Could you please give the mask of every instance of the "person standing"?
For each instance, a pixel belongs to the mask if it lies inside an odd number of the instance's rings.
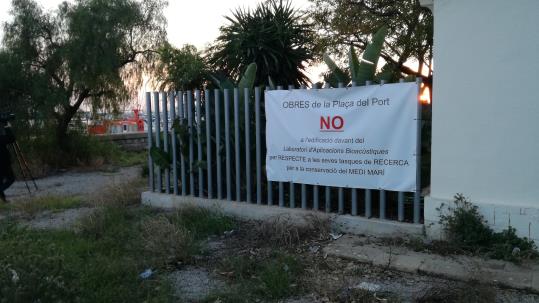
[[[7,202],[4,191],[8,188],[14,183],[15,179],[14,173],[11,166],[11,157],[8,148],[9,145],[15,142],[15,138],[12,132],[10,127],[8,127],[7,122],[0,121],[0,202]]]

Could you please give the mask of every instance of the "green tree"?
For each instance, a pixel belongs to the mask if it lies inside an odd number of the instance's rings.
[[[309,11],[319,35],[317,41],[317,46],[343,58],[351,45],[362,50],[369,44],[369,37],[378,29],[384,26],[388,28],[388,35],[381,56],[387,63],[386,70],[392,70],[409,75],[420,75],[424,64],[431,66],[432,60],[432,46],[433,24],[432,14],[429,9],[420,6],[419,0],[310,0],[312,5]],[[416,72],[405,65],[408,60],[415,60],[419,62],[420,70]]]
[[[2,88],[28,101],[29,108],[38,109],[44,120],[51,121],[55,128],[56,138],[62,149],[68,145],[68,131],[70,123],[83,103],[94,109],[101,108],[115,109],[130,98],[131,84],[137,84],[144,69],[155,57],[155,51],[165,39],[165,23],[162,11],[165,4],[164,0],[78,0],[73,3],[63,2],[54,12],[44,12],[34,0],[13,0],[11,12],[13,20],[3,26],[5,31],[2,51],[4,64],[11,69],[0,69],[1,79],[10,78],[12,74],[19,78],[11,80],[9,85]],[[19,62],[18,67],[8,62]]]
[[[279,0],[271,0],[259,4],[254,10],[236,9],[227,19],[230,23],[220,28],[220,34],[214,44],[209,50],[209,63],[214,69],[224,72],[228,78],[238,79],[251,63],[256,63],[257,68],[255,82],[257,84],[268,84],[268,77],[283,85],[291,84],[298,85],[307,84],[309,80],[305,73],[306,66],[313,57],[314,33],[311,29],[311,25],[305,21],[305,15],[292,7],[290,2]]]
[[[158,68],[157,78],[162,83],[164,87],[177,90],[184,90],[201,89],[206,79],[207,70],[206,63],[201,55],[197,50],[195,46],[187,44],[180,48],[176,48],[167,43],[159,50],[160,56],[160,61]]]

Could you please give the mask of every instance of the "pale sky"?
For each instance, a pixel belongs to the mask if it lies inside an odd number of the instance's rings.
[[[168,0],[169,4],[165,9],[165,15],[167,19],[168,25],[167,29],[169,41],[174,45],[178,47],[186,43],[192,44],[201,50],[209,43],[213,41],[219,34],[219,27],[228,21],[223,17],[230,14],[231,11],[238,7],[252,8],[262,1],[256,0]],[[0,19],[2,23],[10,19],[9,12],[11,5],[11,0],[0,0]],[[64,0],[36,0],[45,10],[53,10]],[[300,9],[307,8],[309,4],[308,0],[292,0],[293,6]],[[69,2],[74,2],[71,0],[66,0]]]

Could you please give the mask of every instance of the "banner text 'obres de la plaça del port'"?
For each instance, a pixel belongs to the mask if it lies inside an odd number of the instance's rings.
[[[265,96],[266,121],[266,142],[267,146],[266,167],[268,181],[274,181],[342,187],[391,190],[396,191],[415,191],[416,181],[416,169],[418,86],[415,82],[329,89],[303,89],[266,91]]]

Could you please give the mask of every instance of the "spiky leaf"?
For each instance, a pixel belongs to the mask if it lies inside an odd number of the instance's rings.
[[[348,75],[339,67],[337,65],[330,57],[327,53],[324,53],[323,58],[324,61],[328,67],[332,75],[332,77],[328,77],[326,78],[331,80],[329,82],[332,87],[337,87],[338,83],[342,83],[346,85],[350,82],[350,79]]]
[[[255,81],[256,77],[257,65],[256,63],[252,63],[248,65],[248,66],[239,82],[238,87],[242,93],[245,88],[253,89]]]
[[[350,46],[349,55],[349,67],[351,75],[352,81],[353,81],[359,84],[358,80],[359,78],[359,71],[360,63],[356,53],[353,46]]]
[[[355,81],[360,85],[364,84],[366,81],[370,81],[374,80],[376,69],[386,36],[388,32],[388,27],[383,26],[374,34],[371,42],[366,48],[364,52],[362,58],[366,61],[362,61],[359,65]]]

